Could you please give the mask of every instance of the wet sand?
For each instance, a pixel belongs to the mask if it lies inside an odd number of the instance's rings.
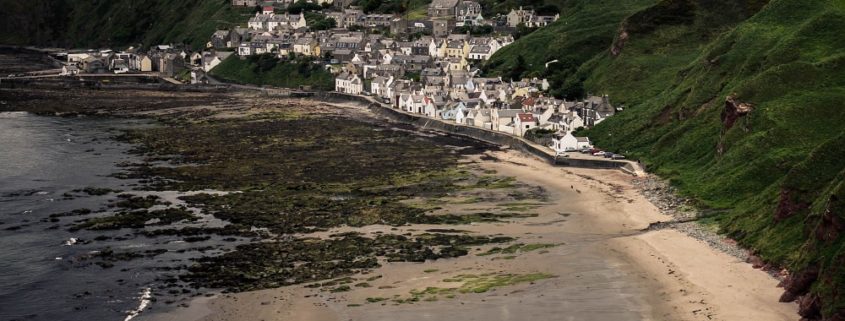
[[[474,159],[484,168],[495,170],[501,175],[516,177],[519,182],[545,187],[549,201],[531,211],[539,216],[502,223],[459,225],[450,227],[488,235],[499,234],[515,237],[522,243],[553,243],[561,245],[542,251],[533,251],[508,259],[477,255],[488,248],[480,248],[463,257],[419,264],[382,262],[382,267],[362,277],[382,275],[367,288],[353,288],[350,292],[333,293],[297,286],[197,299],[188,307],[144,315],[141,320],[423,320],[795,320],[797,308],[794,304],[776,302],[780,292],[773,277],[679,232],[668,230],[640,233],[651,222],[670,219],[636,192],[628,175],[616,170],[594,170],[553,167],[538,159],[513,151],[489,153],[497,160]],[[550,273],[554,278],[498,288],[485,293],[461,293],[452,298],[439,298],[434,302],[395,303],[390,300],[367,304],[367,298],[404,298],[413,290],[454,286],[443,280],[465,273]],[[353,230],[364,233],[418,231],[436,226],[412,225],[393,230],[387,226],[370,226],[356,229],[340,228],[329,233]],[[445,205],[443,211],[470,205]]]

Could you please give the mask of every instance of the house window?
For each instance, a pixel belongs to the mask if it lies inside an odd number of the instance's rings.
[[[525,125],[525,128],[528,129],[530,128],[530,125]]]

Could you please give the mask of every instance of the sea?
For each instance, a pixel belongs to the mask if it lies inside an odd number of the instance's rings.
[[[157,300],[154,294],[162,286],[158,280],[167,275],[167,266],[186,264],[191,254],[178,253],[177,249],[194,245],[165,238],[150,239],[123,231],[112,232],[70,231],[69,227],[82,218],[77,216],[51,217],[51,215],[79,209],[90,209],[95,215],[104,215],[110,211],[108,204],[116,199],[116,192],[94,197],[78,190],[88,187],[107,188],[129,192],[140,185],[137,181],[112,177],[124,169],[120,165],[139,161],[137,157],[127,152],[133,147],[112,138],[127,128],[149,125],[140,120],[105,119],[90,117],[46,117],[23,112],[0,112],[0,320],[130,320]],[[105,248],[115,251],[140,251],[163,247],[173,250],[152,260],[143,259],[115,262],[113,267],[100,267],[90,257]],[[109,239],[92,241],[102,234],[109,234]]]

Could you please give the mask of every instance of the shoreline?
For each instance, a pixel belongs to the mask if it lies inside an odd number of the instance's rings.
[[[495,153],[496,161],[485,161],[485,165],[503,175],[516,176],[521,182],[540,183],[556,197],[551,203],[566,207],[574,202],[582,212],[579,219],[564,223],[552,233],[575,231],[602,236],[588,249],[622,270],[635,286],[623,288],[630,292],[621,294],[631,299],[626,312],[634,312],[643,320],[792,320],[797,319],[797,304],[777,302],[781,291],[776,287],[778,280],[763,271],[753,269],[750,264],[712,248],[703,242],[672,229],[639,232],[654,221],[669,221],[673,217],[662,212],[639,192],[633,181],[633,176],[613,170],[555,167],[533,156],[511,150]],[[225,295],[193,301],[189,308],[152,314],[140,320],[194,320],[198,321],[274,319],[295,320],[387,320],[386,316],[392,315],[396,320],[416,320],[414,316],[447,317],[439,313],[449,306],[441,302],[424,302],[410,306],[381,306],[369,308],[352,308],[345,306],[368,295],[367,289],[336,295],[322,293],[297,286]],[[453,265],[477,267],[490,264],[499,269],[516,267],[483,262],[460,263],[463,257],[420,264],[390,264],[373,272],[387,275],[397,272],[396,281],[428,277],[421,269]],[[534,288],[518,285],[501,289],[511,294],[508,300],[498,293],[456,299],[462,304],[479,305],[474,309],[483,309],[485,301],[500,300],[499,305],[508,306],[509,300],[528,299],[533,291],[551,291],[560,290],[552,286]],[[511,232],[522,229],[520,239],[536,234],[512,222],[503,226],[456,226],[457,229],[467,229],[486,234]],[[521,267],[552,266],[566,263],[573,253],[549,258],[539,255],[521,263]],[[432,285],[426,281],[417,281],[402,290]],[[548,313],[531,316],[540,319],[554,318],[555,314]],[[363,228],[371,232],[387,229],[377,226]],[[483,319],[506,319],[501,315],[487,315]],[[551,218],[547,212],[536,219],[542,221]],[[375,310],[368,314],[355,309]],[[568,280],[555,286],[567,287]],[[601,284],[601,279],[592,279],[597,284]],[[296,311],[286,315],[282,311]],[[534,219],[527,224],[538,224]],[[377,310],[385,310],[380,316]]]
[[[644,320],[732,320],[738,318],[768,320],[792,320],[797,318],[797,306],[792,303],[777,303],[780,292],[773,277],[684,234],[671,230],[639,232],[652,222],[672,220],[638,192],[631,176],[619,171],[552,166],[535,156],[512,151],[494,153],[494,160],[482,160],[503,175],[514,176],[520,181],[543,186],[557,196],[539,217],[506,224],[485,224],[457,226],[480,234],[513,233],[522,241],[579,236],[574,238],[576,245],[582,232],[598,239],[588,239],[591,244],[574,253],[565,246],[556,247],[545,254],[529,253],[512,260],[493,261],[470,254],[465,263],[462,258],[415,264],[389,264],[375,273],[400,273],[393,280],[414,280],[413,284],[403,285],[402,291],[439,284],[422,270],[432,265],[448,268],[451,262],[466,268],[487,267],[496,270],[531,272],[557,268],[554,279],[539,281],[535,284],[509,286],[493,292],[458,299],[388,307],[388,315],[396,316],[396,310],[409,309],[429,315],[448,312],[442,304],[471,303],[478,309],[491,306],[486,301],[500,300],[496,304],[518,310],[523,300],[545,300],[529,295],[561,290],[578,280],[568,278],[566,266],[573,256],[590,260],[600,256],[610,268],[601,275],[592,275],[579,290],[595,290],[594,284],[605,285],[603,294],[622,298],[627,312],[633,312]],[[276,319],[278,313],[255,315],[260,312],[288,311],[292,308],[301,313],[296,320],[371,320],[362,314],[367,308],[350,309],[346,304],[364,299],[356,291],[335,295],[316,292],[297,286],[196,299],[187,309],[176,308],[164,313],[142,313],[136,320],[215,320],[213,314],[226,320]],[[371,114],[367,106],[351,102],[333,104],[320,100],[312,103],[342,108],[346,107]],[[577,214],[563,222],[556,222],[554,209],[568,209]],[[626,283],[624,287],[613,287],[603,283],[607,278]],[[227,112],[237,114],[257,106],[239,106]],[[547,314],[531,315],[536,319],[548,319],[557,315],[546,309]],[[375,226],[363,228],[370,232],[387,231],[390,227]],[[604,298],[593,298],[579,304],[600,303]],[[501,315],[475,316],[492,320]],[[216,105],[185,108],[221,108]],[[620,315],[615,315],[606,320],[618,320]],[[290,99],[286,103],[297,103],[300,99]],[[593,264],[590,269],[600,269],[599,264]],[[207,314],[196,319],[196,314]]]

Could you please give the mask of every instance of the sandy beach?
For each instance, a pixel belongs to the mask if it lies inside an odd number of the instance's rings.
[[[670,220],[638,193],[632,183],[633,177],[620,171],[552,167],[543,161],[515,151],[488,152],[487,157],[468,160],[501,175],[514,177],[521,183],[545,188],[548,200],[531,208],[536,217],[514,219],[506,223],[477,223],[450,227],[479,234],[512,236],[522,243],[552,243],[557,245],[546,250],[528,252],[510,257],[477,255],[490,248],[480,247],[464,257],[423,263],[401,263],[381,262],[383,266],[359,278],[370,280],[368,287],[356,287],[347,292],[333,293],[303,285],[195,299],[187,308],[156,309],[137,319],[162,321],[177,320],[472,320],[793,320],[797,318],[795,304],[776,302],[780,294],[776,279],[733,257],[710,248],[706,244],[674,230],[641,232],[650,222]],[[480,274],[505,273],[545,273],[555,277],[497,288],[484,293],[466,293],[409,303],[396,303],[415,291],[454,286],[449,280],[468,273]],[[325,234],[354,231],[366,234],[415,232],[437,226],[409,225],[398,228],[376,225],[357,229],[339,228]],[[442,212],[459,210],[461,206],[484,206],[476,203],[443,206]]]

